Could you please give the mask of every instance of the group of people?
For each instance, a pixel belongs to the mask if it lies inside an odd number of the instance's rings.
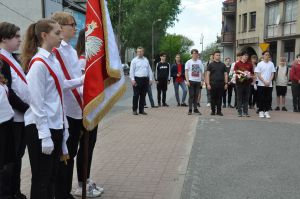
[[[191,59],[184,63],[181,62],[180,54],[175,55],[175,63],[171,65],[166,62],[166,53],[160,53],[160,62],[157,63],[155,68],[154,77],[149,62],[144,56],[144,50],[141,46],[137,50],[137,56],[132,60],[130,68],[130,77],[134,92],[133,97],[133,115],[139,115],[137,110],[139,107],[139,114],[148,115],[144,110],[145,106],[145,98],[148,93],[151,107],[156,108],[153,98],[151,86],[155,81],[157,85],[157,94],[158,106],[169,106],[166,102],[166,91],[172,77],[174,88],[176,101],[178,106],[188,106],[188,116],[194,113],[202,115],[199,110],[202,88],[205,86],[207,90],[207,106],[211,108],[211,115],[216,115],[223,116],[222,108],[237,108],[237,117],[250,117],[248,109],[253,109],[256,105],[256,110],[260,118],[271,118],[270,111],[272,108],[272,99],[273,85],[276,89],[277,103],[276,111],[287,111],[285,101],[289,80],[292,84],[293,106],[295,112],[300,112],[300,53],[296,58],[291,67],[287,66],[286,58],[281,57],[279,65],[276,68],[271,60],[270,51],[263,52],[260,62],[255,54],[250,57],[248,53],[243,51],[238,53],[236,61],[232,63],[229,57],[225,58],[225,63],[221,62],[221,53],[217,49],[211,56],[205,68],[200,58],[200,55],[197,49],[191,50]],[[179,87],[182,87],[182,98],[179,97]],[[187,93],[189,93],[188,105],[185,102]],[[235,92],[234,104],[231,103],[233,94]],[[161,92],[163,96],[161,104]]]
[[[51,19],[40,19],[28,27],[24,41],[22,43],[20,29],[16,24],[5,22],[0,22],[0,129],[0,198],[7,199],[26,199],[20,188],[21,181],[20,177],[22,165],[22,159],[27,145],[32,175],[30,199],[69,199],[74,198],[71,193],[72,191],[73,171],[75,156],[77,165],[78,187],[74,194],[78,196],[82,196],[83,170],[83,150],[82,97],[85,63],[85,31],[81,29],[75,50],[70,44],[70,40],[75,37],[76,29],[76,22],[73,16],[66,12],[59,12],[53,14]],[[93,152],[97,137],[97,127],[89,133],[88,156],[88,175],[87,197],[99,197],[104,189],[96,184],[90,179],[90,172]],[[19,50],[21,43],[23,47],[18,55],[14,53]]]

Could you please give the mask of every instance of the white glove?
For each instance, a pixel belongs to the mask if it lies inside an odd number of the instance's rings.
[[[62,145],[62,151],[63,155],[67,155],[68,153],[67,142],[69,135],[68,129],[65,129],[64,131]]]
[[[43,138],[42,141],[42,153],[47,155],[51,155],[51,154],[54,149],[54,144],[51,138],[52,137],[46,137],[48,138]]]

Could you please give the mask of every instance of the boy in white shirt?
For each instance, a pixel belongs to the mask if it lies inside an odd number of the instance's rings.
[[[266,51],[262,53],[263,57],[263,61],[259,62],[256,68],[255,67],[255,72],[258,78],[257,95],[258,95],[259,103],[259,116],[260,118],[264,118],[264,117],[268,119],[271,118],[269,111],[271,109],[272,95],[272,86],[273,88],[272,82],[274,75],[276,71],[274,65],[270,60],[270,52]]]

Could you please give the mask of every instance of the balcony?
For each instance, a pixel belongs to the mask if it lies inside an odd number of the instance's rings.
[[[279,3],[280,2],[285,0],[265,0],[265,4]]]
[[[223,32],[222,35],[222,43],[225,44],[230,44],[234,42],[234,32],[232,31],[230,32]]]
[[[223,6],[222,11],[223,15],[235,15],[236,11],[236,6],[234,5],[226,5],[228,6]]]
[[[276,25],[276,24],[274,25],[267,25],[267,38],[271,38],[278,37],[282,35],[282,26],[280,25]]]
[[[245,45],[254,44],[258,44],[259,42],[259,37],[252,37],[250,38],[249,38],[237,40],[237,45]]]
[[[283,26],[284,32],[283,30],[283,35],[286,36],[292,35],[296,34],[296,21],[293,21],[289,22],[284,22]]]

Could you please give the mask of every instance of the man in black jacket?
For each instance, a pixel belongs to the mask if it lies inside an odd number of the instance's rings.
[[[157,89],[158,93],[157,95],[158,101],[158,105],[161,106],[161,92],[162,94],[162,105],[168,107],[168,105],[166,102],[166,93],[168,85],[170,82],[170,64],[166,62],[166,53],[160,53],[160,58],[161,60],[158,64],[157,62],[156,69],[155,78],[157,85]]]

